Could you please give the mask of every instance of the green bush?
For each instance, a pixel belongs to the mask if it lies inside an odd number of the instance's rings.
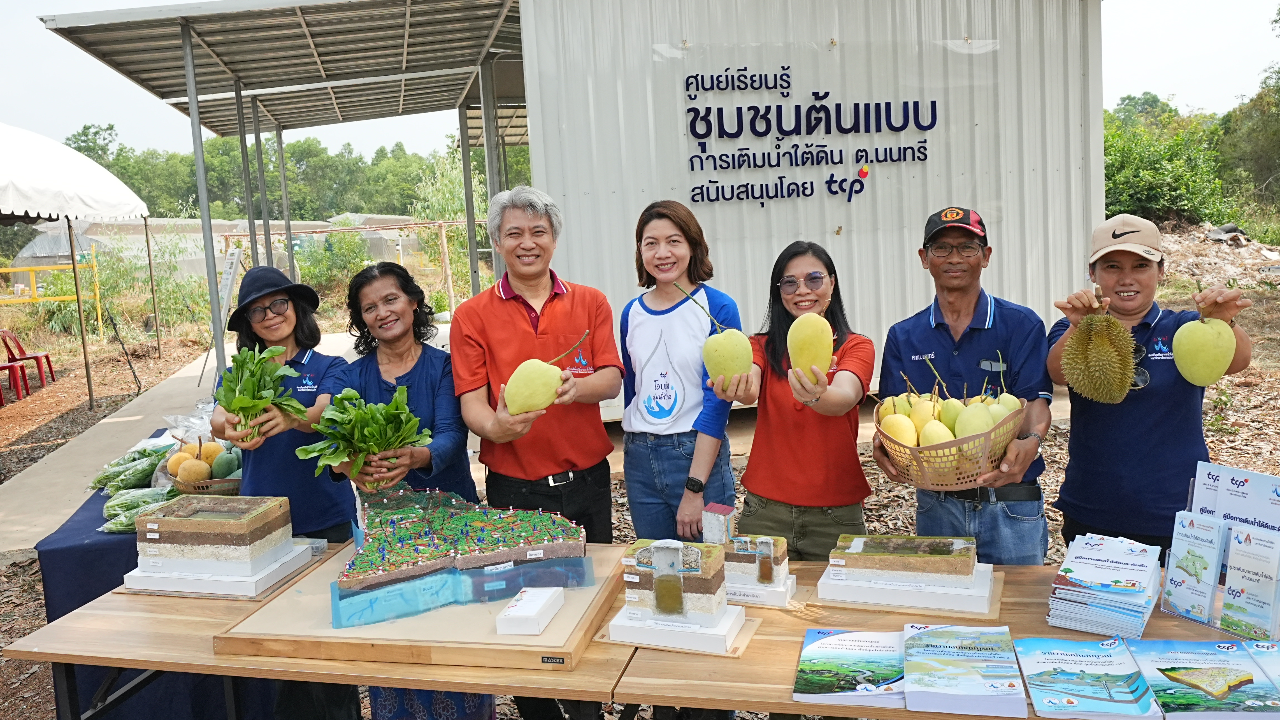
[[[366,242],[359,232],[337,232],[303,241],[295,251],[295,260],[298,266],[302,282],[311,286],[323,297],[344,296],[351,278],[372,261]]]
[[[1232,204],[1225,196],[1219,173],[1218,143],[1222,132],[1212,116],[1194,115],[1182,117],[1170,112],[1155,118],[1138,117],[1127,119],[1115,113],[1104,112],[1104,163],[1106,179],[1106,215],[1128,213],[1153,220],[1182,219],[1194,222],[1208,221],[1219,224],[1230,219]]]

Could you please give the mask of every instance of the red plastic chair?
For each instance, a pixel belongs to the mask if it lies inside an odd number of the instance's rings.
[[[10,387],[14,392],[16,401],[24,398],[24,386],[25,388],[25,395],[30,395],[30,391],[25,364],[20,362],[12,362],[8,363],[0,363],[0,371],[7,371]],[[0,407],[5,406],[5,401],[3,391],[0,391]]]
[[[7,329],[0,329],[0,340],[4,343],[9,363],[22,363],[29,360],[34,360],[39,374],[42,388],[46,387],[45,366],[41,365],[42,358],[48,368],[49,375],[48,382],[56,381],[50,354],[46,352],[27,353],[14,333]]]

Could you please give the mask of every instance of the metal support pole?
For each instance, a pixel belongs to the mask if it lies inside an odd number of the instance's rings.
[[[282,211],[289,268],[288,273],[290,278],[294,283],[298,282],[298,275],[294,258],[294,248],[291,230],[291,222],[288,196],[286,162],[281,126],[277,125],[275,129],[275,134],[277,145],[278,162],[280,174]]]
[[[257,101],[251,101],[253,129],[255,138],[258,182],[261,204],[265,257],[265,261],[268,266],[274,267],[272,241],[269,220],[270,213],[265,178],[265,167],[263,157],[262,144],[259,121],[259,109]]]
[[[234,84],[237,115],[237,124],[239,136],[239,144],[242,163],[242,180],[244,188],[244,198],[248,228],[252,263],[255,267],[259,265],[259,258],[254,217],[253,200],[253,193],[250,175],[250,166],[247,146],[245,121],[241,93],[241,82],[237,79]]]
[[[83,357],[89,398],[89,411],[95,411],[95,402],[89,357],[87,349],[87,338],[83,315],[83,309],[74,232],[72,221],[69,215],[63,215],[66,219],[77,305],[77,318],[79,322]]]
[[[75,674],[75,666],[70,664],[54,662],[52,666],[52,673],[53,677],[58,720],[80,720],[81,716],[80,704],[77,681]]]
[[[484,139],[486,184],[490,199],[502,191],[502,179],[501,152],[496,114],[497,110],[494,83],[494,54],[490,54],[481,62],[479,74],[480,80],[480,92]],[[491,237],[490,241],[495,250],[492,255],[495,276],[495,280],[500,279],[505,270],[505,264],[496,249],[501,239]]]
[[[157,358],[162,358],[161,333],[161,329],[158,305],[158,293],[157,295],[154,273],[154,266],[152,254],[151,239],[149,228],[148,219],[145,215],[143,218],[144,232],[148,258],[149,274],[153,303],[154,323],[156,334],[157,354]]]
[[[442,269],[445,281],[445,286],[449,312],[452,313],[456,305],[455,293],[452,281],[448,242],[447,237],[446,227],[443,222],[438,225],[442,262]]]
[[[91,244],[91,255],[96,313],[100,341],[105,341],[102,317],[102,307],[100,293],[100,286],[98,270],[98,264],[96,258],[96,243]]]
[[[471,167],[471,158],[466,107],[464,103],[458,107],[459,125],[459,139],[461,155],[463,187],[467,225],[469,262],[471,281],[471,297],[477,296],[480,292],[479,264]]]
[[[218,276],[209,204],[209,197],[199,114],[198,98],[190,28],[183,20],[180,24],[185,70],[187,96],[190,100],[188,109],[191,125],[198,200],[201,216],[202,233],[204,242],[206,271],[211,313],[211,337],[215,353],[216,371],[220,374],[227,368],[223,341],[224,332],[218,287]]]

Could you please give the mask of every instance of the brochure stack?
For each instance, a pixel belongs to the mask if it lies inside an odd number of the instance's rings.
[[[1277,606],[1277,577],[1280,573],[1280,535],[1238,523],[1233,527],[1228,539],[1227,568],[1219,626],[1224,630],[1252,640],[1268,640],[1276,637],[1280,616]]]
[[[1163,610],[1206,624],[1215,624],[1215,607],[1224,553],[1223,522],[1217,519],[1184,511],[1176,515],[1172,545],[1167,559],[1162,604]]]
[[[1007,627],[969,627],[949,625],[907,624],[904,629],[905,698],[907,710],[915,711],[1027,718],[1027,705],[1013,644]]]
[[[835,629],[807,629],[798,665],[793,692],[793,700],[799,702],[895,708],[905,708],[902,632],[859,632]]]
[[[1233,717],[1239,713],[1257,713],[1280,714],[1280,692],[1254,660],[1243,641],[1213,641],[1201,642],[1162,640],[1130,641],[1126,643],[1166,717],[1179,717],[1212,719]]]
[[[1049,603],[1048,625],[1104,635],[1116,635],[1126,638],[1140,638],[1153,609],[1160,582],[1159,548],[1138,543],[1131,540],[1088,534],[1076,538],[1068,548],[1066,557],[1055,579]]]
[[[1037,716],[1049,718],[1080,718],[1094,720],[1161,715],[1151,690],[1121,638],[1114,637],[1103,641],[1073,641],[1050,638],[1025,638],[1014,642],[1018,660]]]

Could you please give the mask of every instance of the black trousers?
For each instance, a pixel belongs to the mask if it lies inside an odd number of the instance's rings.
[[[294,681],[277,681],[277,697],[274,713],[275,720],[359,720],[361,716],[359,693],[356,686],[325,683]],[[324,539],[333,544],[343,543],[352,538],[351,524],[347,522],[301,535],[308,538]]]
[[[1172,534],[1166,536],[1144,535],[1130,533],[1118,530],[1113,530],[1090,526],[1072,519],[1064,513],[1061,534],[1067,546],[1079,535],[1094,534],[1112,537],[1123,537],[1142,544],[1161,547],[1160,564],[1164,565],[1166,555],[1172,544]]]
[[[587,542],[611,544],[613,539],[612,506],[609,465],[607,459],[588,469],[574,472],[573,479],[563,482],[558,478],[554,487],[547,479],[531,480],[516,478],[489,471],[486,477],[487,502],[491,507],[554,511],[584,528]]]
[[[486,476],[486,499],[490,506],[556,512],[584,528],[587,542],[611,544],[613,537],[610,468],[606,459],[588,469],[573,473],[573,480],[557,478],[553,487],[546,478],[534,481],[512,477],[489,471]],[[515,696],[513,700],[523,720],[565,720],[566,711],[571,720],[595,720],[601,716],[601,703],[558,701],[553,699]]]

